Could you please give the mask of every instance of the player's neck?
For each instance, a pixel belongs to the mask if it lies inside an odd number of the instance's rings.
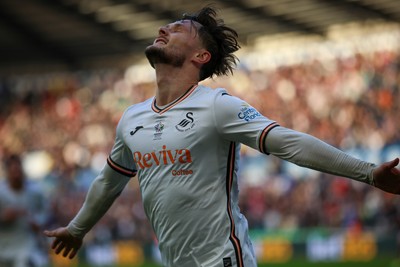
[[[190,88],[198,83],[198,79],[196,74],[186,70],[185,72],[183,68],[156,68],[157,83],[156,98],[156,103],[161,106],[171,103],[182,95]]]

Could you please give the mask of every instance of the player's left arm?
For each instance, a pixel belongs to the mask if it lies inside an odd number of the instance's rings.
[[[395,194],[400,194],[400,170],[396,167],[399,163],[398,157],[392,161],[378,165],[355,158],[348,154],[328,144],[313,136],[282,127],[276,127],[271,130],[265,139],[264,148],[266,152],[298,165],[319,171],[353,179],[359,181],[372,185],[384,191]]]

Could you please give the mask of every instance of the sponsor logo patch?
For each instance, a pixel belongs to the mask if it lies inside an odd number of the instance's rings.
[[[262,115],[254,108],[248,104],[247,103],[243,103],[239,113],[238,114],[238,118],[246,121],[250,121]]]

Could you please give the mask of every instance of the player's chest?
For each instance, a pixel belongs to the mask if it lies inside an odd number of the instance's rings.
[[[179,110],[169,111],[162,115],[152,112],[144,112],[140,114],[133,115],[127,122],[124,128],[124,141],[128,145],[132,152],[139,151],[146,153],[151,151],[164,150],[178,151],[182,149],[192,148],[196,144],[206,142],[207,138],[211,137],[210,132],[212,129],[212,121],[209,117],[207,111],[203,110],[177,109]]]

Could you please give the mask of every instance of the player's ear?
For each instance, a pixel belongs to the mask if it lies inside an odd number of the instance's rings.
[[[211,57],[211,53],[205,49],[201,49],[196,53],[194,57],[194,61],[200,64],[204,64],[210,61]]]

